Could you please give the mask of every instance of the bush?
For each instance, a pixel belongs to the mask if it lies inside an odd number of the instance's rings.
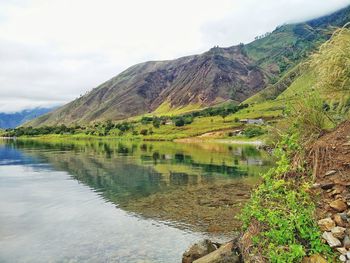
[[[146,129],[142,129],[140,132],[141,135],[146,136],[148,134],[148,130]]]
[[[247,128],[241,133],[245,136],[249,138],[251,138],[259,136],[265,133],[263,129],[259,127],[249,127]]]
[[[180,127],[184,126],[185,125],[185,121],[184,118],[180,117],[181,118],[177,118],[175,121],[175,126]]]
[[[153,127],[158,128],[160,127],[161,121],[159,118],[155,117],[154,119],[153,117],[152,125],[153,123]]]

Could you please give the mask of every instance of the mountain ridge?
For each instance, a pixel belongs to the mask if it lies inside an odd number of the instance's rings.
[[[46,108],[42,108],[38,108],[30,109],[26,109],[18,112],[12,113],[0,113],[0,128],[5,129],[10,128],[14,128],[26,122],[38,117],[51,111],[55,109],[57,107]]]
[[[84,124],[107,120],[117,121],[140,115],[154,112],[165,104],[169,105],[169,110],[189,106],[199,108],[210,106],[229,100],[239,103],[266,88],[270,84],[276,82],[286,72],[304,59],[319,46],[329,38],[334,28],[341,26],[350,20],[350,6],[329,15],[301,23],[280,26],[263,38],[258,39],[246,45],[242,44],[224,48],[215,47],[201,54],[187,56],[172,60],[143,62],[132,66],[97,87],[87,94],[61,107],[53,112],[40,117],[26,124],[36,126],[66,124]]]

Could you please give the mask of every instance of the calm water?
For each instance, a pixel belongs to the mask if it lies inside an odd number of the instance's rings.
[[[155,193],[170,191],[177,188],[191,185],[240,180],[255,180],[260,172],[266,170],[270,164],[268,156],[252,147],[205,144],[194,145],[169,143],[121,143],[114,141],[104,141],[64,143],[47,143],[15,141],[0,141],[0,262],[180,262],[182,253],[190,244],[203,238],[209,234],[192,231],[190,225],[186,228],[177,226],[176,222],[164,222],[144,217],[131,211],[125,211],[120,208],[127,201],[133,199],[141,199]]]

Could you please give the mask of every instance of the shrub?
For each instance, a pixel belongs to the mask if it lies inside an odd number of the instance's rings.
[[[249,138],[251,138],[259,136],[265,133],[263,129],[259,127],[249,127],[247,128],[241,133],[245,136]]]
[[[142,129],[140,132],[141,135],[146,136],[148,134],[148,130],[146,129]]]
[[[180,127],[185,125],[185,121],[184,118],[180,117],[181,118],[177,118],[175,121],[175,126]]]
[[[153,117],[152,125],[153,123],[153,127],[158,128],[160,127],[161,121],[159,118],[155,117],[154,119]]]

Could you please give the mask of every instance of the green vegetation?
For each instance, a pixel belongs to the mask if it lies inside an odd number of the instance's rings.
[[[246,231],[252,222],[258,222],[259,234],[254,236],[255,246],[253,253],[260,253],[271,262],[300,262],[304,256],[318,253],[331,258],[331,248],[322,242],[321,235],[315,219],[315,206],[309,194],[309,187],[312,182],[311,172],[305,167],[304,158],[304,147],[317,137],[326,127],[327,114],[321,100],[311,95],[300,104],[303,108],[300,115],[300,108],[296,107],[291,108],[288,119],[290,126],[283,132],[274,152],[277,161],[276,166],[263,176],[263,183],[255,190],[249,203],[244,209],[242,217]]]
[[[259,234],[253,238],[255,249],[254,253],[260,253],[267,258],[269,262],[300,262],[304,256],[318,253],[330,257],[331,253],[330,247],[323,243],[321,237],[321,233],[317,225],[315,218],[315,206],[308,193],[311,177],[304,177],[296,176],[297,173],[304,173],[302,166],[295,169],[292,165],[293,156],[303,148],[298,144],[297,134],[290,135],[286,134],[283,138],[275,150],[275,155],[277,159],[277,166],[263,176],[264,181],[253,194],[249,204],[245,207],[242,217],[246,231],[252,222],[258,222],[259,230]]]
[[[251,138],[259,136],[264,134],[265,132],[261,127],[257,126],[252,126],[254,127],[249,127],[243,130],[242,134],[248,138]]]
[[[70,135],[76,138],[107,137],[133,139],[158,140],[172,140],[180,138],[191,137],[199,135],[210,131],[239,126],[241,124],[233,119],[232,114],[236,113],[247,108],[248,104],[237,105],[230,103],[220,106],[207,108],[202,110],[175,116],[144,116],[137,120],[119,122],[115,123],[109,120],[105,122],[96,123],[86,126],[79,125],[68,127],[64,125],[56,126],[46,126],[35,128],[30,126],[26,127],[21,127],[14,129],[7,129],[4,135],[9,137],[32,136],[44,136],[48,139],[54,135],[66,136]]]
[[[305,165],[304,150],[307,145],[311,145],[326,129],[334,127],[338,122],[348,117],[348,113],[344,110],[342,116],[337,120],[334,116],[339,116],[339,112],[332,105],[324,94],[330,91],[344,92],[349,88],[350,75],[348,71],[348,66],[350,62],[350,55],[338,57],[338,51],[350,52],[350,32],[347,28],[337,31],[331,40],[326,43],[310,61],[311,69],[307,68],[304,75],[300,76],[290,87],[277,98],[291,98],[293,95],[299,99],[292,99],[285,111],[287,117],[277,125],[279,139],[274,152],[277,159],[276,166],[263,176],[263,182],[253,193],[251,200],[242,213],[245,231],[250,231],[252,224],[258,229],[252,238],[253,246],[251,253],[264,257],[270,262],[301,262],[305,255],[321,254],[333,262],[335,257],[332,253],[330,247],[322,242],[321,235],[315,219],[315,206],[309,194],[309,187],[312,182],[312,171]],[[329,75],[332,80],[331,84],[325,75]],[[302,84],[313,83],[312,87]],[[314,73],[319,77],[315,78],[310,72]],[[342,99],[336,95],[333,99]]]

